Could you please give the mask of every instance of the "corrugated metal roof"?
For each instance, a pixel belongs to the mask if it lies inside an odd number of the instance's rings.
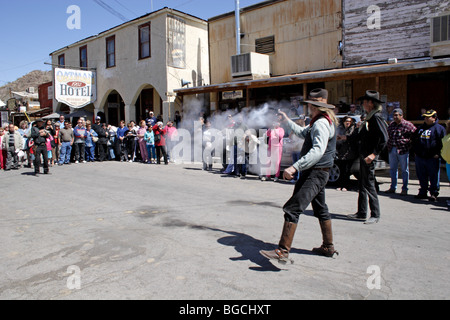
[[[19,92],[16,92],[12,91],[12,94],[16,95],[16,96],[24,98],[39,99],[39,97],[38,93]]]

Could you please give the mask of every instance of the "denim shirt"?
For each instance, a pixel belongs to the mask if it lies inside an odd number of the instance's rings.
[[[94,144],[91,134],[95,137],[98,137],[98,135],[92,128],[88,133],[85,141],[86,145],[86,147],[93,147],[94,145]]]

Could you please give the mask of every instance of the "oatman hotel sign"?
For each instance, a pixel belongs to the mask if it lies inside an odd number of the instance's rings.
[[[55,68],[55,97],[58,102],[63,103],[72,108],[82,108],[96,101],[96,76],[95,72],[87,71],[65,69]]]

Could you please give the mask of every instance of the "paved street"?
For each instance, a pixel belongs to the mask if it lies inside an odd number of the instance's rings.
[[[320,226],[310,210],[302,218],[295,237],[291,256],[296,262],[292,265],[273,264],[258,254],[259,250],[273,248],[279,239],[283,222],[281,207],[294,190],[290,183],[261,182],[255,176],[244,180],[223,176],[217,172],[203,172],[200,165],[175,165],[163,166],[110,162],[51,168],[52,175],[33,177],[29,168],[13,172],[0,172],[2,199],[0,203],[0,299],[122,299],[223,300],[334,299],[448,299],[450,292],[449,278],[446,273],[450,268],[449,232],[450,214],[445,202],[450,196],[448,182],[442,182],[441,199],[438,203],[415,200],[418,188],[417,180],[411,181],[410,197],[380,194],[382,218],[379,224],[370,226],[346,219],[346,215],[356,212],[357,192],[337,192],[334,188],[327,189],[327,201],[334,218],[335,247],[341,253],[336,259],[329,259],[312,254],[311,249],[321,244]],[[380,177],[381,190],[389,189],[388,178]]]

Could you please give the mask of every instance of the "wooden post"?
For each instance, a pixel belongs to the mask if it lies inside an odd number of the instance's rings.
[[[305,83],[301,84],[303,85],[303,101],[309,100],[308,99],[307,84]],[[308,115],[309,113],[309,109],[308,105],[305,104],[304,107],[305,105],[303,112],[304,110],[305,115]]]
[[[246,91],[246,106],[248,109],[250,102],[250,90],[247,86]]]

